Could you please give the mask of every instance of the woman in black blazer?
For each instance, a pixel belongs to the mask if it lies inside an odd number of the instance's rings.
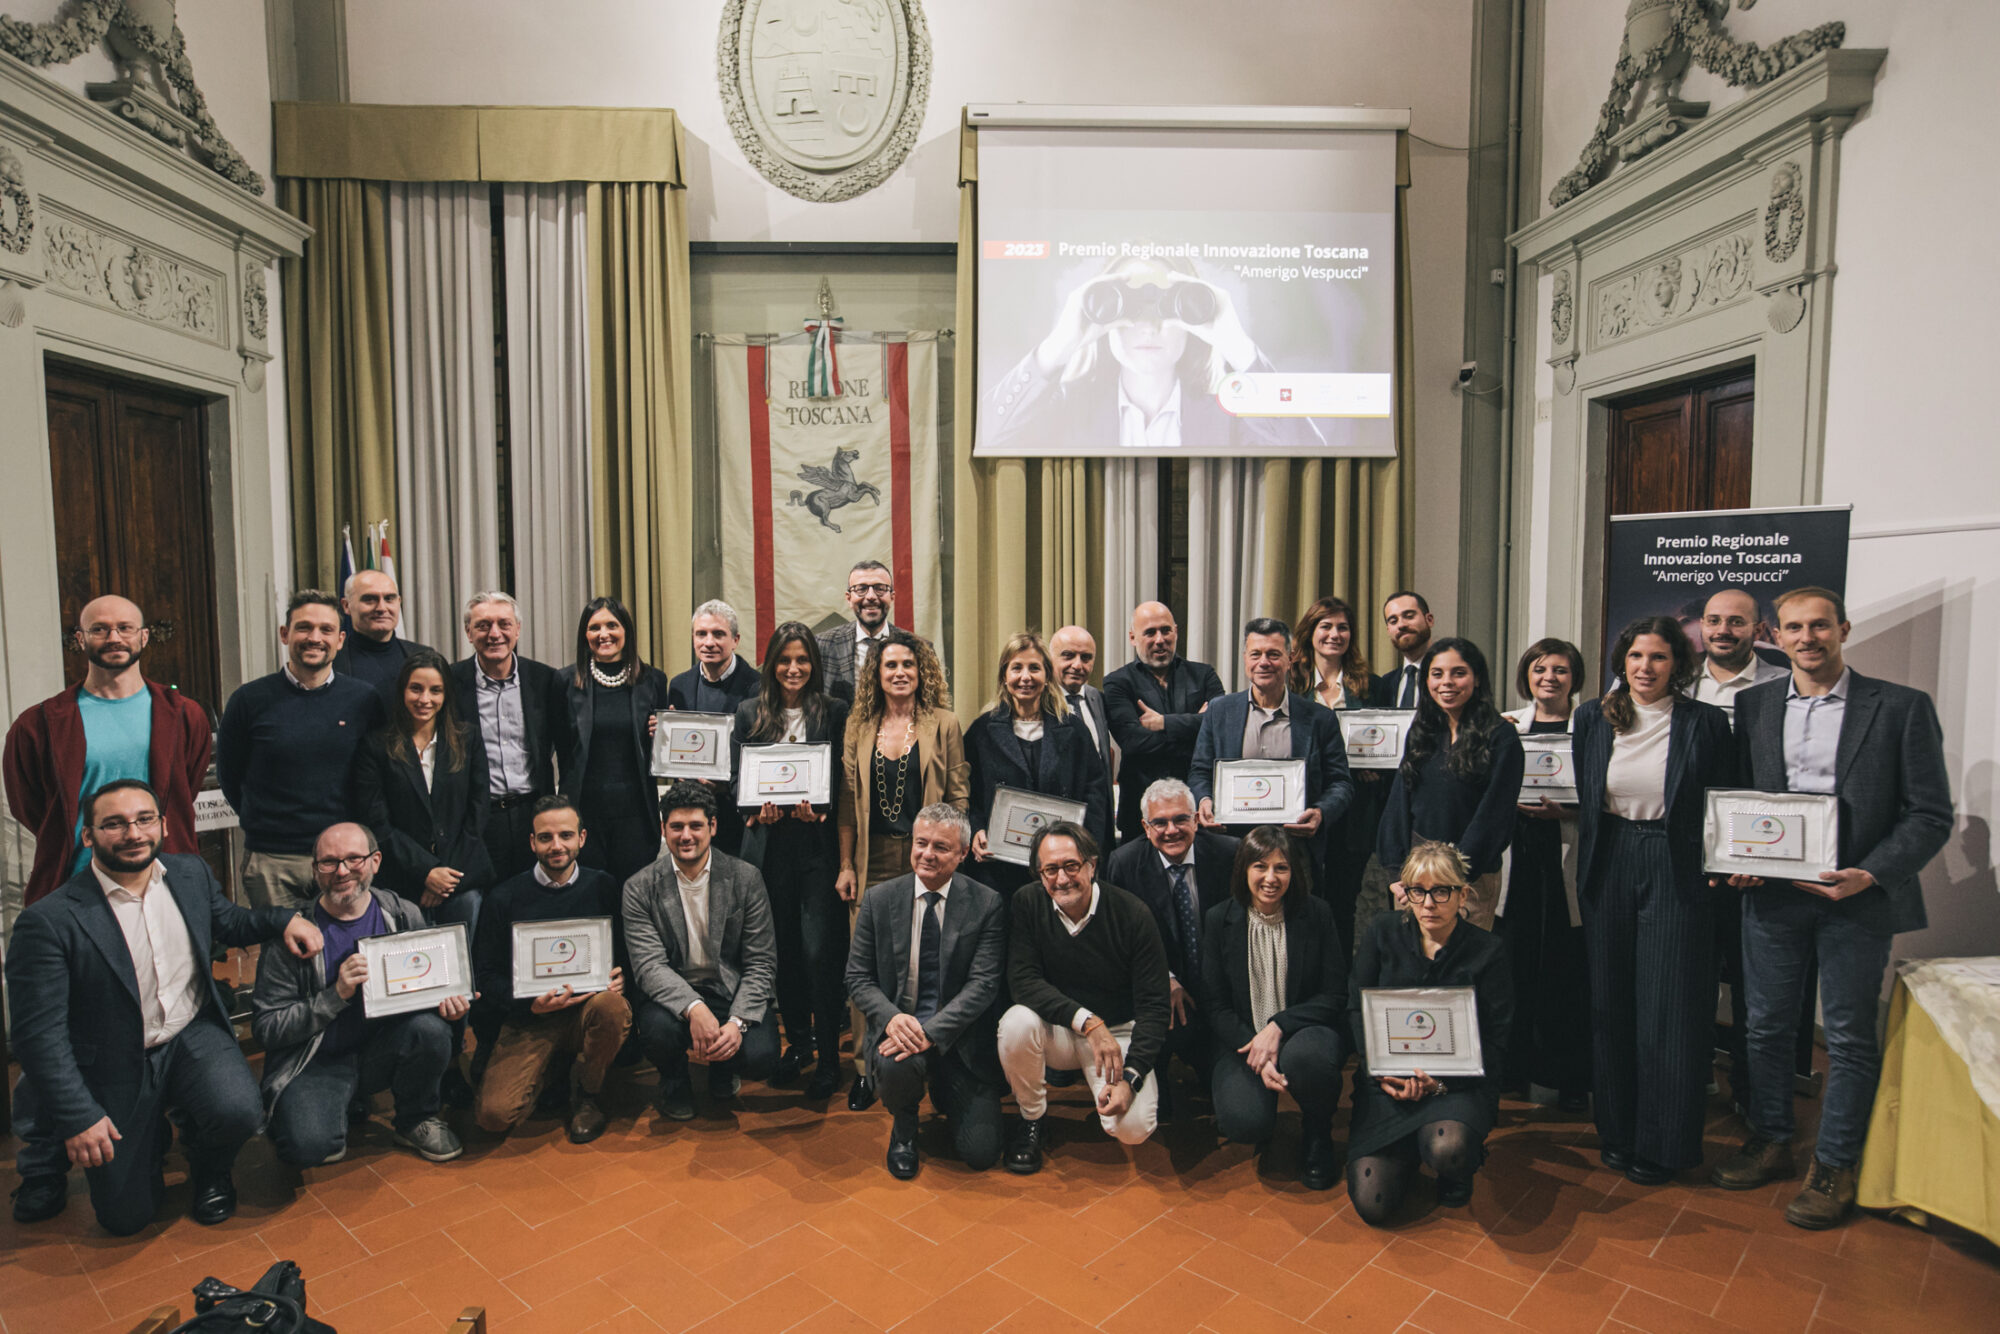
[[[1600,700],[1587,701],[1576,710],[1573,739],[1578,791],[1578,888],[1590,972],[1595,1116],[1604,1164],[1640,1185],[1662,1185],[1701,1161],[1705,1099],[1713,1061],[1713,1022],[1716,990],[1713,927],[1716,895],[1703,872],[1704,789],[1730,786],[1736,763],[1729,721],[1720,709],[1682,694],[1694,681],[1701,660],[1674,617],[1649,617],[1625,627],[1610,658],[1616,678]]]
[[[1355,632],[1356,619],[1349,605],[1335,596],[1320,597],[1300,618],[1294,632],[1295,657],[1289,688],[1333,710],[1369,708],[1376,681]],[[1384,770],[1349,768],[1355,795],[1337,825],[1326,835],[1326,875],[1312,886],[1315,894],[1330,904],[1348,957],[1352,958],[1355,913],[1364,873],[1374,852],[1382,807],[1387,789]]]
[[[1420,1161],[1437,1173],[1436,1203],[1461,1208],[1471,1200],[1474,1174],[1484,1159],[1484,1140],[1497,1120],[1500,1081],[1495,1075],[1435,1077],[1420,1070],[1406,1077],[1372,1075],[1368,1069],[1363,993],[1370,989],[1472,987],[1485,1069],[1497,1072],[1506,1051],[1513,1020],[1514,992],[1506,947],[1498,938],[1463,917],[1470,869],[1460,851],[1441,842],[1423,842],[1397,868],[1408,902],[1404,910],[1378,915],[1362,935],[1349,990],[1348,1010],[1353,1043],[1361,1058],[1354,1077],[1352,1122],[1347,1151],[1347,1186],[1357,1215],[1374,1227],[1388,1223],[1405,1198]]]
[[[1413,846],[1429,839],[1458,847],[1468,862],[1467,915],[1476,924],[1491,931],[1496,917],[1501,860],[1514,835],[1525,756],[1516,729],[1496,710],[1486,658],[1468,639],[1446,638],[1432,642],[1419,664],[1420,699],[1400,766],[1389,792],[1377,834],[1377,854],[1384,869],[1400,867]]]
[[[772,633],[764,655],[759,693],[738,705],[734,735],[739,783],[743,774],[744,745],[783,743],[830,746],[829,800],[825,805],[763,803],[759,809],[747,809],[742,858],[761,870],[772,908],[777,952],[776,997],[788,1044],[773,1081],[790,1080],[818,1057],[804,1095],[810,1100],[830,1099],[840,1086],[839,1035],[846,1011],[844,975],[849,938],[847,908],[836,887],[839,865],[837,827],[833,817],[843,773],[839,755],[849,710],[847,703],[828,695],[816,635],[802,622],[785,622]]]
[[[355,808],[380,845],[382,860],[376,883],[418,904],[432,923],[464,922],[469,942],[475,936],[482,890],[491,887],[493,871],[483,837],[490,797],[487,759],[478,733],[461,719],[448,662],[430,649],[411,651],[400,671],[388,725],[365,738],[357,753],[354,782]]]
[[[559,790],[578,805],[586,837],[580,859],[584,865],[607,871],[619,886],[658,857],[661,826],[649,757],[656,713],[667,708],[668,682],[664,674],[640,659],[631,613],[614,598],[599,597],[588,603],[579,618],[576,661],[554,679],[550,716],[555,729],[553,750],[560,768]]]
[[[1312,1190],[1329,1190],[1338,1178],[1331,1131],[1348,1046],[1342,1024],[1346,1000],[1346,957],[1330,906],[1311,894],[1311,860],[1300,843],[1279,827],[1263,826],[1251,830],[1238,847],[1232,874],[1232,902],[1218,904],[1207,913],[1203,929],[1201,997],[1217,1055],[1210,1086],[1218,1128],[1227,1140],[1259,1144],[1273,1136],[1280,1091],[1290,1091],[1301,1107],[1303,1136],[1302,1182]]]
[[[1032,879],[1027,867],[996,859],[994,849],[1007,832],[989,833],[988,823],[997,789],[1002,786],[1084,802],[1086,810],[1081,823],[1104,848],[1111,845],[1109,782],[1100,755],[1086,727],[1072,714],[1054,680],[1052,661],[1039,636],[1023,631],[1007,641],[1000,655],[995,701],[965,730],[965,752],[970,768],[970,814],[974,829],[972,852],[976,865],[968,872],[1003,894],[1010,894]]]

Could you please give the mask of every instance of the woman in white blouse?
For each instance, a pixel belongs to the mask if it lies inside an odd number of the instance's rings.
[[[1579,890],[1593,1001],[1593,1092],[1603,1163],[1639,1185],[1662,1185],[1701,1161],[1704,1105],[1712,1064],[1715,977],[1713,918],[1718,899],[1703,873],[1704,790],[1729,785],[1736,765],[1729,722],[1721,710],[1683,695],[1701,661],[1676,619],[1650,616],[1628,625],[1617,641],[1611,661],[1616,678],[1602,698],[1577,709],[1573,740],[1578,786]]]

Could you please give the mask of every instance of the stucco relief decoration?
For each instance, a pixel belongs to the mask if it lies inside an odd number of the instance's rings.
[[[726,0],[718,40],[717,73],[725,113],[738,146],[766,180],[800,198],[821,203],[849,199],[872,189],[895,171],[915,144],[927,103],[931,72],[930,44],[920,0]]]
[[[19,255],[28,253],[35,226],[35,205],[26,185],[25,168],[20,159],[4,145],[0,145],[0,250]]]
[[[220,305],[217,278],[169,257],[71,221],[55,220],[44,231],[44,254],[50,286],[72,296],[151,323],[213,341],[218,339]]]
[[[1693,313],[1732,304],[1749,294],[1754,286],[1752,241],[1748,233],[1736,233],[1610,279],[1596,290],[1595,330],[1598,343],[1608,343],[1667,326]]]
[[[1575,166],[1552,190],[1549,203],[1558,208],[1604,179],[1619,159],[1631,160],[1669,140],[1706,111],[1706,105],[1679,102],[1678,93],[1689,65],[1695,65],[1736,87],[1760,87],[1823,51],[1839,47],[1845,39],[1845,23],[1832,22],[1801,31],[1767,47],[1734,40],[1721,25],[1729,0],[1631,0],[1611,86],[1594,129]]]
[[[1574,300],[1572,294],[1572,280],[1569,271],[1558,271],[1554,277],[1550,316],[1553,343],[1558,346],[1565,345],[1570,341],[1574,319]]]
[[[260,265],[245,265],[243,276],[243,308],[246,328],[252,337],[261,341],[268,337],[269,302],[265,269]]]
[[[134,126],[175,148],[191,147],[197,159],[235,185],[260,196],[266,183],[222,134],[197,85],[175,14],[175,0],[70,0],[60,17],[45,23],[26,22],[0,14],[0,49],[35,67],[65,64],[106,41],[119,75],[113,82],[87,84],[88,95]]]
[[[1782,263],[1790,259],[1801,240],[1805,222],[1805,208],[1801,186],[1801,170],[1795,162],[1786,161],[1773,172],[1770,197],[1763,215],[1765,255],[1774,262]]]

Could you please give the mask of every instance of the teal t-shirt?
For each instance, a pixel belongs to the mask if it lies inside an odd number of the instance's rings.
[[[146,690],[120,700],[105,700],[79,688],[77,698],[84,729],[86,749],[82,780],[78,796],[78,819],[73,834],[78,849],[71,868],[72,875],[81,872],[89,861],[89,849],[83,845],[83,799],[109,782],[124,779],[150,780],[151,692]]]

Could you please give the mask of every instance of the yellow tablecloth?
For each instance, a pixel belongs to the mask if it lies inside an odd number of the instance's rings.
[[[1892,996],[1882,1073],[1858,1180],[1858,1202],[1865,1207],[1935,1215],[2000,1243],[2000,1118],[1981,1096],[1968,1065],[1911,990],[1907,977],[1898,977]],[[2000,994],[1992,1002],[2000,1012]]]

